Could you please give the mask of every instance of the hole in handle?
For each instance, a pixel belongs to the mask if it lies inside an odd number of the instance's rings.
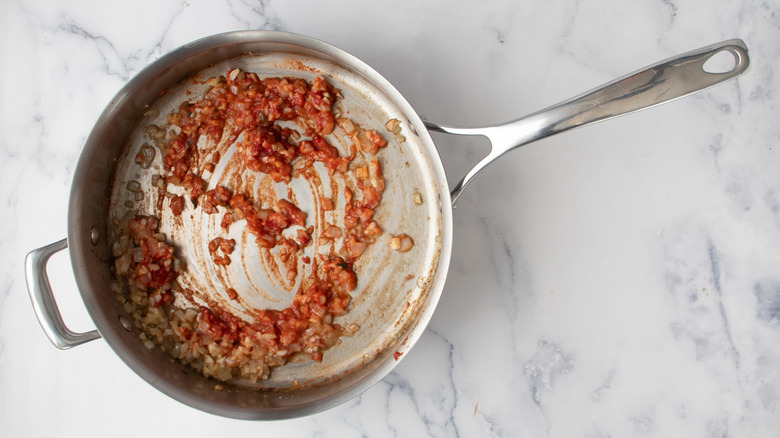
[[[706,73],[717,74],[729,73],[737,68],[739,59],[737,54],[730,50],[726,49],[714,54],[703,64],[702,68]]]

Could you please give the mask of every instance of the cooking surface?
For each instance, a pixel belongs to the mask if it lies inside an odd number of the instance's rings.
[[[387,357],[413,343],[411,330],[429,302],[437,301],[434,291],[446,226],[440,207],[443,183],[437,183],[430,151],[394,98],[357,71],[364,66],[327,62],[322,54],[296,47],[300,54],[277,52],[288,46],[269,41],[279,35],[254,36],[266,43],[248,46],[211,43],[225,52],[216,64],[211,58],[199,61],[208,68],[197,68],[171,84],[152,84],[166,91],[159,99],[156,90],[145,94],[155,96],[130,132],[125,150],[118,161],[111,197],[111,242],[118,241],[119,223],[138,215],[159,217],[159,229],[174,246],[184,268],[176,279],[175,309],[207,307],[253,323],[263,321],[262,310],[281,310],[293,306],[293,298],[310,287],[316,275],[327,278],[327,268],[315,267],[333,259],[345,264],[358,278],[346,314],[335,313],[334,322],[349,332],[317,362],[308,354],[290,357],[290,365],[274,369],[269,379],[252,383],[264,388],[303,387],[355,372],[378,357]],[[166,121],[185,101],[199,102],[210,87],[204,80],[222,76],[237,68],[262,78],[299,77],[311,83],[321,75],[339,92],[331,110],[337,117],[336,126],[323,138],[344,157],[352,157],[344,171],[329,171],[323,159],[307,165],[303,153],[293,164],[291,182],[277,181],[268,173],[250,169],[239,146],[252,128],[231,128],[228,121],[219,141],[202,133],[197,142],[201,163],[217,160],[211,171],[193,164],[191,171],[204,179],[204,191],[226,186],[234,196],[245,196],[271,210],[283,199],[306,215],[301,223],[284,230],[284,236],[293,241],[311,239],[290,256],[283,244],[269,249],[260,247],[246,220],[236,219],[227,226],[221,224],[225,210],[209,213],[204,207],[209,193],[193,202],[183,185],[167,184],[165,191],[186,197],[183,210],[176,215],[167,200],[159,201],[154,181],[173,174],[164,170],[160,152],[144,167],[136,162],[143,148],[151,148],[149,129],[169,131],[172,125]],[[361,187],[370,172],[376,178],[371,187],[380,187],[381,201],[370,216],[379,231],[360,253],[340,249],[352,247],[346,238],[325,238],[322,232],[331,227],[347,234],[346,192],[362,197],[365,193]],[[369,130],[387,140],[376,154],[354,144],[350,133],[358,129]],[[215,238],[233,239],[235,245],[229,265],[217,266],[210,244]],[[391,237],[408,233],[415,241],[404,252],[390,248]],[[306,139],[304,122],[277,120],[274,125],[289,128]],[[398,123],[399,135],[395,135],[384,126],[390,119]],[[320,323],[316,316],[310,326],[312,334]],[[251,373],[239,375],[234,365],[234,377],[253,377]],[[327,212],[321,207],[326,198],[331,205]],[[229,78],[226,88],[240,87]],[[234,299],[224,291],[233,287]],[[169,341],[191,338],[170,336]],[[243,345],[250,334],[236,342]],[[214,53],[213,48],[198,53]],[[312,339],[301,348],[316,343]],[[278,350],[288,350],[283,342]]]
[[[780,232],[780,185],[776,97],[780,64],[777,24],[772,16],[780,3],[716,1],[705,10],[694,2],[591,3],[501,2],[487,6],[478,2],[394,2],[393,7],[349,0],[329,11],[325,2],[235,4],[156,2],[100,6],[2,3],[2,48],[5,55],[0,82],[3,164],[0,181],[7,226],[2,230],[3,286],[0,290],[0,436],[103,435],[138,436],[149,427],[126,418],[144,415],[161,434],[182,432],[362,436],[772,436],[780,429]],[[25,253],[65,237],[69,188],[80,149],[102,109],[129,78],[162,54],[195,39],[222,31],[262,28],[304,33],[343,48],[384,74],[425,118],[450,125],[488,125],[525,115],[667,57],[732,37],[744,38],[750,50],[752,70],[741,78],[680,101],[525,146],[487,168],[462,194],[454,211],[454,243],[448,281],[428,330],[393,373],[359,397],[335,409],[303,419],[262,424],[217,418],[175,402],[140,379],[100,340],[63,352],[50,345],[34,316],[22,276]],[[75,288],[67,255],[61,252],[50,264],[51,281],[67,324],[78,332],[93,328]],[[481,139],[434,136],[452,185],[488,151]]]

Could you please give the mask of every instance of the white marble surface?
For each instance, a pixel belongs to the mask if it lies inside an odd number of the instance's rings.
[[[529,436],[780,437],[780,109],[780,1],[683,0],[459,1],[154,1],[114,2],[0,1],[0,193],[4,225],[0,234],[0,433],[1,437],[40,436],[124,437],[171,434],[245,433],[254,436]],[[664,106],[558,136],[517,150],[485,171],[463,194],[454,213],[455,241],[448,282],[433,320],[417,345],[387,378],[354,400],[327,412],[300,419],[267,423],[230,420],[199,412],[166,397],[132,373],[101,340],[67,351],[56,350],[45,337],[32,312],[22,272],[26,252],[65,237],[69,188],[80,149],[102,109],[127,80],[162,54],[199,37],[239,29],[274,29],[306,34],[330,42],[365,60],[397,86],[421,115],[448,124],[489,124],[521,116],[669,56],[733,37],[743,38],[750,48],[752,70],[738,80]],[[67,322],[76,330],[92,328],[74,284],[66,254],[52,261],[51,276]],[[487,150],[483,143],[435,135],[449,178],[456,179]]]

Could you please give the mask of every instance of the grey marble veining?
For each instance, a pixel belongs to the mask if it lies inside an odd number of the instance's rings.
[[[780,1],[639,0],[634,2],[511,0],[476,2],[435,0],[384,2],[250,1],[28,2],[13,0],[0,3],[0,201],[5,225],[0,232],[0,436],[137,436],[147,433],[150,423],[159,434],[230,434],[361,437],[525,437],[614,436],[780,437],[780,138],[780,44]],[[743,38],[750,49],[751,70],[739,79],[670,104],[557,136],[519,149],[487,168],[463,193],[454,212],[454,246],[447,285],[428,329],[390,375],[363,394],[327,412],[295,420],[257,424],[215,417],[179,404],[142,381],[100,340],[69,351],[58,351],[48,342],[35,319],[25,287],[23,260],[27,252],[65,237],[69,189],[81,147],[101,111],[120,88],[149,63],[183,44],[215,33],[246,29],[282,30],[310,35],[342,48],[367,62],[393,83],[419,113],[431,120],[454,125],[484,125],[514,119],[568,98],[648,64],[724,39]],[[452,185],[488,151],[481,140],[433,135]],[[68,324],[79,331],[93,328],[74,285],[67,256],[59,256],[50,273]],[[127,420],[143,414],[146,423]]]

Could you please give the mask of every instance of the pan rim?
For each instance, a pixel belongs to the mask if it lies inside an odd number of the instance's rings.
[[[160,57],[135,75],[112,99],[100,116],[86,142],[75,171],[71,189],[68,218],[68,233],[69,249],[77,284],[88,311],[101,334],[115,353],[137,374],[150,384],[170,397],[200,410],[227,417],[260,420],[291,418],[316,413],[342,403],[361,393],[386,376],[416,343],[426,328],[438,303],[448,271],[452,244],[452,216],[450,195],[442,163],[434,144],[421,119],[397,89],[379,73],[356,57],[334,46],[304,35],[275,31],[237,31],[212,35],[184,45]],[[82,213],[85,203],[90,202],[83,192],[85,184],[91,184],[93,178],[86,168],[98,152],[103,133],[114,117],[129,105],[135,105],[130,100],[136,89],[162,76],[175,65],[204,52],[223,49],[226,44],[272,43],[298,46],[323,54],[348,65],[371,80],[392,100],[407,117],[428,157],[433,179],[437,184],[438,208],[441,214],[440,236],[441,244],[436,272],[428,287],[428,297],[408,336],[401,341],[394,350],[397,354],[389,354],[366,375],[330,395],[292,407],[259,409],[255,406],[223,405],[194,396],[153,370],[134,352],[128,351],[118,322],[104,312],[95,297],[95,291],[102,284],[101,279],[84,272],[98,254],[91,240],[92,227],[89,220],[85,220]]]

